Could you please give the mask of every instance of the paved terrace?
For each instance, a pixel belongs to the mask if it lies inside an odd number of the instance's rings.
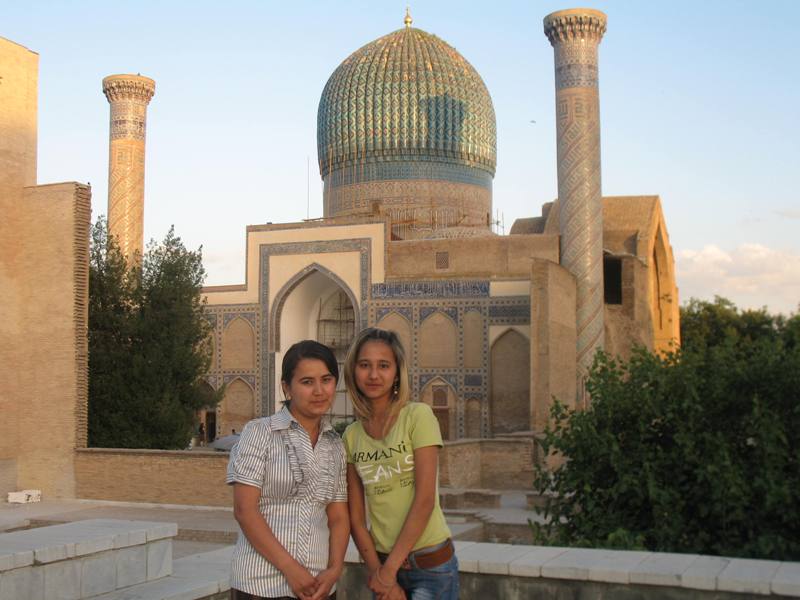
[[[230,509],[168,506],[72,500],[20,505],[0,504],[0,600],[37,600],[90,598],[94,600],[220,600],[226,597],[230,543],[238,531]],[[800,597],[800,564],[679,554],[558,548],[460,541],[455,542],[461,566],[462,599],[466,600],[490,598],[515,599],[540,597],[564,599],[592,598],[674,600],[738,600],[761,597]],[[84,590],[103,583],[97,574],[114,572],[85,566],[90,560],[109,561],[108,548],[95,539],[95,550],[107,553],[93,558],[77,552],[87,531],[101,527],[140,527],[144,525],[161,535],[169,528],[173,546],[171,572],[165,559],[158,561],[158,578],[150,581],[148,564],[146,582],[97,595],[65,595],[67,590]],[[369,599],[364,586],[364,571],[357,567],[358,557],[351,544],[347,557],[348,565],[340,583],[340,599]],[[44,567],[43,595],[19,594],[24,569],[34,569],[41,563]],[[57,547],[68,530],[78,535],[74,544],[67,541],[62,553]],[[83,566],[72,569],[46,564],[66,559]],[[48,529],[18,531],[26,526],[40,527],[55,523],[73,523]],[[68,579],[48,586],[48,572]],[[152,540],[162,549],[168,538]],[[491,509],[495,517],[503,517],[502,509]],[[176,523],[178,527],[162,526],[158,523]],[[88,521],[83,529],[79,523]]]

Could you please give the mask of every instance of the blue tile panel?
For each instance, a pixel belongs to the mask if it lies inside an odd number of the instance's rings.
[[[333,188],[372,181],[397,180],[442,180],[457,183],[462,183],[480,186],[492,190],[492,175],[484,171],[460,164],[435,161],[429,156],[419,156],[409,160],[399,159],[394,162],[386,162],[348,166],[332,171],[325,181]]]
[[[460,280],[458,281],[430,281],[408,282],[396,282],[372,284],[372,299],[391,298],[418,298],[471,297],[489,297],[489,281],[473,280]]]

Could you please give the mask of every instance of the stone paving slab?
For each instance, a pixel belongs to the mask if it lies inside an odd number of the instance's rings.
[[[681,574],[681,587],[694,589],[707,590],[712,591],[717,589],[716,583],[717,577],[727,566],[730,561],[728,558],[711,556],[700,556]]]
[[[509,574],[513,576],[530,577],[541,577],[541,567],[546,563],[567,551],[570,548],[562,547],[527,546],[528,552],[513,561],[509,564]]]
[[[700,555],[690,554],[667,553],[653,553],[636,566],[630,572],[630,583],[638,584],[668,586],[680,586],[683,574]]]
[[[171,575],[162,579],[91,597],[87,600],[194,600],[229,590],[229,569],[234,546],[228,546],[220,549],[175,560]]]
[[[492,549],[495,545],[481,542],[468,542],[458,541],[454,543],[459,565],[459,571],[464,572],[479,573],[479,559],[485,559],[491,555]]]
[[[30,523],[29,519],[23,517],[19,517],[15,515],[0,515],[0,533],[13,529],[27,527]]]
[[[563,579],[587,580],[614,583],[630,583],[630,571],[651,554],[647,552],[619,551],[577,548],[568,550],[544,564],[541,569],[542,576]]]
[[[717,577],[717,589],[721,591],[768,595],[771,593],[771,580],[782,563],[776,561],[745,559],[730,559],[729,563]]]
[[[800,597],[800,563],[782,563],[776,572],[773,578],[771,587],[772,593],[795,597]]]
[[[484,557],[478,559],[478,572],[486,574],[508,575],[510,563],[530,551],[530,547],[526,546],[506,544],[493,544],[491,551],[486,553]]]
[[[121,522],[102,520],[91,520],[64,524],[43,528],[17,531],[4,534],[0,539],[0,570],[28,565],[26,552],[33,552],[33,562],[40,564],[44,564],[144,543],[148,540],[153,541],[173,537],[178,531],[174,524],[138,521]],[[18,558],[9,562],[7,555],[13,555]]]

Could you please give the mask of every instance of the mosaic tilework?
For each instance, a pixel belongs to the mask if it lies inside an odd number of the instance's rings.
[[[492,325],[513,324],[528,324],[530,321],[530,300],[526,295],[519,297],[507,297],[500,299],[493,299],[494,301],[489,308],[489,317]]]
[[[464,376],[464,382],[465,386],[474,387],[480,387],[483,383],[483,377],[480,375],[472,374],[468,374]]]
[[[409,298],[448,298],[471,297],[489,297],[489,281],[479,280],[451,280],[441,281],[394,282],[374,284],[372,288],[372,299],[396,298],[400,299]]]
[[[442,162],[440,158],[435,161],[428,156],[416,156],[409,160],[401,160],[369,164],[357,163],[353,165],[346,165],[331,172],[326,179],[331,187],[336,187],[374,181],[391,180],[410,180],[414,179],[431,180],[442,180],[480,186],[491,189],[492,185],[492,177],[490,173],[457,163]]]
[[[251,324],[257,333],[259,329],[259,306],[255,304],[227,304],[223,305],[205,305],[206,318],[213,324],[213,334],[215,354],[212,358],[212,364],[209,372],[204,379],[215,389],[237,378],[241,378],[253,388],[256,398],[261,390],[260,379],[258,375],[262,352],[262,345],[258,336],[255,336],[255,346],[254,367],[250,369],[222,369],[222,338],[224,330],[231,321],[237,318],[243,318]],[[261,407],[258,403],[254,408],[255,416],[261,416]],[[217,416],[221,416],[222,405],[217,405]]]
[[[223,316],[223,329],[233,320],[237,318],[242,318],[248,321],[254,328],[256,325],[256,315],[255,311],[251,312],[231,313],[225,313]]]
[[[481,436],[490,437],[489,408],[489,349],[488,344],[490,319],[489,314],[490,306],[518,306],[530,301],[525,297],[489,298],[489,281],[438,281],[408,283],[395,282],[385,285],[373,284],[373,296],[370,308],[370,323],[376,323],[388,313],[394,311],[408,319],[412,334],[412,348],[409,354],[409,371],[411,383],[412,397],[419,398],[426,385],[436,378],[441,378],[452,387],[458,402],[450,409],[455,411],[455,437],[463,437],[465,432],[466,398],[477,398],[481,404]],[[418,365],[420,327],[425,318],[435,311],[441,311],[451,317],[457,324],[457,365],[464,365],[464,343],[463,318],[467,311],[476,311],[481,315],[483,326],[482,337],[484,341],[480,368],[423,368]],[[376,290],[384,295],[378,298],[375,294]]]
[[[223,381],[226,385],[236,379],[241,379],[248,383],[255,391],[256,384],[256,380],[255,375],[249,374],[243,374],[226,373],[223,377]]]
[[[603,232],[601,182],[599,98],[597,82],[598,46],[606,30],[606,17],[602,12],[589,9],[577,9],[553,13],[544,19],[544,31],[554,49],[556,78],[556,105],[559,217],[561,240],[561,264],[576,278],[576,295],[577,359],[580,378],[590,369],[596,351],[604,347],[604,326],[602,264],[602,238]]]
[[[347,58],[334,72],[326,84],[319,103],[317,140],[320,170],[323,177],[342,164],[364,164],[412,159],[418,155],[452,160],[494,173],[496,158],[496,127],[494,111],[488,90],[477,72],[456,50],[435,36],[410,26],[393,32],[362,47]]]
[[[447,315],[458,325],[458,311],[456,307],[426,306],[420,306],[420,318],[422,322],[435,312],[441,312]]]
[[[391,312],[396,312],[403,316],[410,322],[412,319],[412,310],[408,307],[381,307],[376,309],[375,322],[378,322]]]

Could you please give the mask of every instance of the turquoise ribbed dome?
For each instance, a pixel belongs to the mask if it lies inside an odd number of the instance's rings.
[[[389,162],[444,163],[469,171],[476,169],[491,180],[496,167],[496,125],[494,109],[487,88],[476,70],[452,47],[437,37],[414,27],[405,27],[373,41],[351,54],[331,75],[322,93],[318,111],[318,157],[322,178],[343,168]]]

